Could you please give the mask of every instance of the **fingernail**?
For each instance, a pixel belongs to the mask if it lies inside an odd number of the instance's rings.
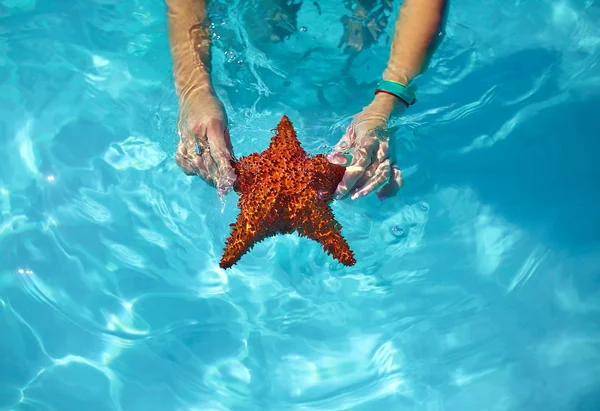
[[[330,154],[328,160],[333,164],[345,166],[349,163],[349,159],[344,154],[337,152],[339,153],[334,153]]]
[[[362,192],[358,190],[351,194],[351,198],[352,200],[356,200],[357,198],[362,197],[365,193]]]

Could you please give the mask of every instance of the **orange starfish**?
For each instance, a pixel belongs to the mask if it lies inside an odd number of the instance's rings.
[[[254,153],[232,163],[238,177],[232,188],[240,194],[238,205],[241,211],[226,242],[226,246],[220,264],[221,268],[229,268],[234,264],[257,243],[268,237],[296,232],[301,235],[322,243],[323,250],[345,265],[352,265],[356,262],[352,252],[341,233],[341,226],[335,219],[329,206],[336,188],[344,174],[346,167],[330,163],[323,154],[308,157],[297,138],[292,124],[287,116],[283,116],[272,139],[268,148],[260,154]]]

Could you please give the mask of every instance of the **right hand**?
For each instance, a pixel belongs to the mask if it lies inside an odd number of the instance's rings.
[[[206,95],[189,95],[180,105],[178,125],[178,131],[180,138],[176,154],[176,164],[188,175],[198,175],[213,187],[217,188],[219,195],[223,195],[230,191],[237,177],[231,163],[233,158],[233,151],[227,126],[227,117],[222,102],[213,94]]]

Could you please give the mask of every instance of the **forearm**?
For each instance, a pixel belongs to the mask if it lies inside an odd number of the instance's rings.
[[[415,77],[420,74],[428,55],[432,50],[433,41],[440,29],[446,4],[446,0],[404,0],[397,19],[388,64],[383,74],[383,79],[396,81],[407,85]]]
[[[194,92],[213,92],[210,80],[210,39],[209,22],[206,11],[207,0],[166,0],[168,14],[167,18],[170,48],[173,61],[173,70],[176,92],[180,99],[184,99]]]

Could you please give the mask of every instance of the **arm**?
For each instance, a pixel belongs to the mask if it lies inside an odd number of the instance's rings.
[[[401,8],[396,22],[394,36],[392,43],[389,61],[383,75],[384,79],[396,81],[407,84],[420,74],[427,56],[432,52],[431,47],[434,39],[440,28],[446,0],[405,0]]]
[[[169,41],[173,62],[173,72],[175,79],[175,88],[180,100],[184,100],[191,94],[198,92],[213,93],[210,78],[210,38],[209,21],[206,11],[207,0],[166,0],[168,15],[167,19],[168,25]]]
[[[390,80],[406,84],[410,83],[424,68],[427,57],[431,54],[436,43],[433,41],[441,27],[447,0],[405,0],[401,7],[396,21],[389,59],[387,66],[383,73],[383,79]],[[389,107],[391,113],[396,98],[385,94],[378,94],[374,101],[381,101],[384,106]]]
[[[355,199],[378,189],[378,195],[385,197],[394,193],[402,186],[402,176],[399,168],[388,156],[390,140],[386,131],[388,119],[396,108],[401,109],[406,107],[405,103],[395,96],[385,93],[377,93],[371,102],[362,112],[355,116],[350,127],[334,148],[334,154],[330,156],[330,161],[340,164],[347,164],[346,172],[336,191],[336,197],[340,198],[352,191],[351,199]],[[383,73],[383,79],[397,82],[407,85],[421,72],[426,63],[427,58],[433,50],[434,39],[442,23],[446,0],[404,0],[397,19],[388,64]],[[342,153],[351,153],[350,164]]]
[[[173,73],[175,80],[175,87],[179,100],[178,132],[180,139],[175,157],[176,162],[187,175],[198,175],[217,189],[220,195],[230,190],[236,177],[231,161],[233,150],[227,128],[227,117],[222,103],[218,98],[211,84],[210,39],[209,21],[206,8],[207,0],[166,0],[168,15],[168,26],[170,49],[173,61]]]

